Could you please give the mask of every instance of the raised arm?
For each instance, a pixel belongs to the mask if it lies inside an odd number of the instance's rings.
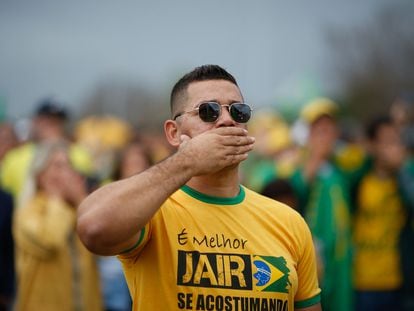
[[[224,127],[205,132],[191,139],[185,136],[177,152],[165,160],[143,172],[127,179],[111,183],[95,191],[83,201],[78,210],[78,219],[77,228],[79,236],[88,249],[98,254],[105,255],[113,255],[131,247],[137,242],[140,231],[147,223],[167,198],[194,176],[216,172],[225,167],[236,164],[247,158],[247,154],[252,148],[254,139],[247,136],[247,131],[241,128],[233,127]]]

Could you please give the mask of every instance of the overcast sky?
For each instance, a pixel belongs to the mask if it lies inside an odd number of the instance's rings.
[[[206,63],[220,64],[236,76],[247,100],[257,105],[272,104],[277,96],[294,94],[301,80],[312,78],[322,91],[329,93],[335,82],[328,73],[326,61],[329,57],[325,36],[327,30],[335,27],[348,28],[367,23],[387,1],[383,0],[347,1],[332,0],[292,1],[211,0],[207,1],[188,0],[162,1],[80,1],[38,0],[34,1],[0,0],[0,95],[6,100],[8,116],[12,119],[29,115],[40,98],[52,94],[69,103],[75,111],[99,82],[115,77],[141,83],[150,90],[169,90],[177,77],[196,66]]]

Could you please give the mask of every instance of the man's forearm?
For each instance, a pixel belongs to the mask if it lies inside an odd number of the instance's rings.
[[[162,162],[139,174],[126,179],[109,184],[94,192],[83,201],[78,210],[78,232],[81,239],[88,248],[93,252],[104,255],[116,254],[129,247],[134,243],[138,234],[166,199],[181,186],[187,182],[192,176],[191,167],[187,165],[184,157],[177,153]]]
[[[247,153],[253,148],[254,138],[247,136],[247,131],[241,128],[233,127],[222,127],[204,133],[191,138],[187,136],[183,138],[177,153],[160,163],[141,173],[130,178],[112,183],[99,189],[86,198],[81,204],[78,210],[78,232],[81,239],[90,250],[98,254],[109,255],[118,253],[129,248],[136,243],[140,231],[148,222],[165,200],[180,187],[194,176],[209,174],[220,171],[224,168],[235,165],[247,158]]]

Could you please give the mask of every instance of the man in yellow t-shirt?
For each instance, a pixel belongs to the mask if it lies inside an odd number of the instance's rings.
[[[258,304],[271,310],[271,306],[281,305],[281,310],[291,310],[295,307],[312,305],[318,301],[320,290],[315,286],[316,270],[308,268],[315,266],[311,237],[304,221],[294,210],[242,187],[238,195],[232,198],[215,197],[202,194],[184,185],[166,201],[142,232],[143,237],[136,248],[119,256],[122,262],[136,308],[140,310],[160,310],[166,305],[175,307],[175,309],[216,310],[223,306],[232,310],[242,309],[242,305],[252,306]],[[136,283],[137,278],[146,282],[143,287]],[[158,297],[161,291],[164,298]]]
[[[356,304],[357,310],[401,310],[401,297],[400,292],[402,288],[404,276],[402,272],[401,257],[399,245],[400,237],[407,218],[397,181],[397,174],[404,160],[404,149],[397,130],[389,117],[375,119],[368,127],[367,134],[370,144],[370,148],[373,159],[372,167],[364,176],[359,183],[356,195],[356,211],[354,217],[354,230],[353,235],[355,246],[354,271],[354,285],[356,289]]]
[[[132,298],[134,310],[294,310],[321,311],[314,252],[311,235],[304,221],[299,214],[287,206],[262,196],[244,187],[239,185],[239,165],[253,148],[254,138],[247,135],[246,124],[251,115],[251,108],[245,103],[235,78],[220,66],[206,65],[197,68],[180,79],[174,87],[171,96],[172,119],[165,121],[164,128],[167,139],[171,145],[178,148],[176,153],[145,171],[126,179],[106,185],[90,195],[78,208],[78,232],[82,240],[90,250],[103,255],[120,254]]]

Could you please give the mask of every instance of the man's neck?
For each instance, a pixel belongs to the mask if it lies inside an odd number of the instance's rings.
[[[208,175],[196,176],[192,178],[188,181],[186,185],[197,191],[207,195],[219,197],[231,198],[237,196],[240,190],[239,187],[240,182],[239,178],[238,169],[237,167],[235,168],[229,168],[225,169],[213,174]]]

